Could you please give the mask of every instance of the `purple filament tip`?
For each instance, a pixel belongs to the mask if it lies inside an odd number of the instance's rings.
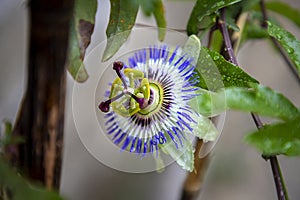
[[[98,107],[101,111],[106,113],[109,112],[110,105],[110,101],[104,101],[106,102],[101,102],[99,106]]]
[[[102,101],[98,107],[102,112],[108,112],[110,107],[110,103],[117,100],[117,99],[121,98],[124,94],[123,91],[122,93],[104,102],[103,103]]]
[[[117,71],[121,71],[123,69],[124,63],[120,61],[116,61],[118,62],[114,62],[113,65],[113,69]]]
[[[123,74],[121,74],[121,70],[123,69],[124,63],[120,61],[115,62],[113,64],[113,68],[116,72],[118,76],[121,80],[125,88],[127,88],[127,85],[125,80]]]

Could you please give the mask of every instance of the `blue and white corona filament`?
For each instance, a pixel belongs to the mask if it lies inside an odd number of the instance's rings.
[[[153,47],[137,51],[128,59],[128,63],[116,62],[112,66],[118,76],[112,83],[107,102],[100,102],[99,109],[105,113],[105,122],[107,133],[111,137],[112,141],[122,149],[143,155],[156,152],[162,146],[171,143],[178,149],[182,148],[183,142],[186,138],[188,134],[198,131],[198,118],[202,117],[191,108],[188,103],[190,99],[196,96],[199,88],[194,85],[198,82],[190,79],[194,72],[194,67],[191,60],[193,59],[180,54],[177,48],[172,53],[166,45],[161,47]]]

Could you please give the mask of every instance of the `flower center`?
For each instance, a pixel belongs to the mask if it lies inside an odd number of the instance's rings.
[[[148,79],[144,77],[144,73],[139,70],[128,68],[124,69],[124,75],[122,71],[124,64],[121,62],[116,62],[113,64],[113,68],[116,72],[118,76],[113,82],[111,88],[110,95],[110,99],[104,102],[100,102],[99,109],[104,112],[108,112],[111,105],[114,112],[120,115],[125,117],[129,117],[137,113],[144,116],[148,115],[154,112],[159,109],[162,104],[163,91],[160,85],[153,82],[149,83]]]
[[[163,91],[160,85],[159,85],[155,83],[151,83],[149,84],[150,88],[150,97],[148,101],[148,105],[144,108],[139,111],[138,113],[141,115],[147,116],[148,115],[151,113],[155,113],[155,111],[159,110],[162,104]]]

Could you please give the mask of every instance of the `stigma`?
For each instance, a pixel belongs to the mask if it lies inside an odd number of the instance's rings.
[[[105,101],[100,103],[99,108],[102,112],[109,112],[110,108],[110,105],[112,105],[113,111],[125,117],[127,116],[131,116],[141,110],[145,109],[149,105],[150,97],[150,90],[148,78],[144,78],[144,73],[138,70],[128,68],[124,70],[124,75],[122,71],[124,66],[123,62],[118,61],[113,63],[113,68],[116,72],[118,76],[114,81],[110,93],[110,98]]]

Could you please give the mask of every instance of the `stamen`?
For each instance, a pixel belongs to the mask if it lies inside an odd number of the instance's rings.
[[[148,106],[148,101],[144,98],[137,97],[137,96],[128,91],[126,91],[126,94],[130,95],[131,97],[132,98],[136,101],[138,102],[140,108],[143,109]]]
[[[121,80],[125,88],[126,89],[127,89],[127,85],[125,81],[124,76],[125,75],[121,74],[121,70],[123,69],[124,63],[120,61],[115,62],[113,64],[113,68],[116,72],[118,76]]]
[[[120,94],[106,101],[100,103],[99,108],[102,112],[109,112],[110,106],[111,103],[116,100],[120,98],[126,94],[128,95],[136,101],[139,105],[139,108],[134,105],[133,105],[129,109],[124,107],[124,105],[117,106],[113,105],[112,106],[115,112],[116,112],[123,116],[130,116],[142,109],[146,108],[149,104],[148,103],[149,95],[149,84],[147,79],[143,78],[144,76],[143,72],[136,70],[125,70],[124,74],[120,71],[124,68],[124,63],[120,61],[118,61],[113,63],[113,68],[116,72],[119,78],[114,81],[111,91],[111,94],[115,95],[116,93],[121,92]],[[141,81],[141,85],[138,89],[130,88],[134,86],[134,80],[137,79],[144,79]],[[128,76],[130,83],[130,87],[128,87],[125,80],[125,75]],[[143,98],[139,97],[134,94],[135,92],[140,93],[144,95]],[[121,80],[124,86],[123,88],[121,85]],[[126,101],[127,98],[122,99]],[[118,103],[122,104],[122,101]],[[125,113],[127,109],[128,113]]]
[[[124,96],[125,93],[122,92],[122,93],[106,101],[99,103],[101,104],[97,107],[103,112],[109,112],[110,104],[123,96]]]

